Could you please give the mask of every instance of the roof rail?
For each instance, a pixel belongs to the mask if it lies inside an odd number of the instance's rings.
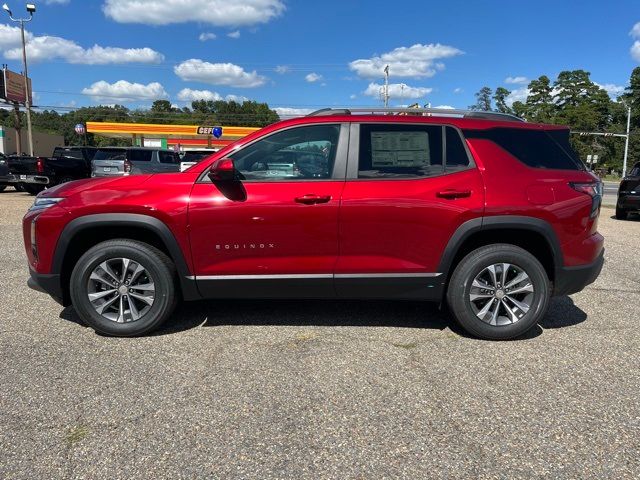
[[[323,108],[325,109],[320,109],[305,115],[310,117],[314,116],[329,115],[347,115],[352,114],[350,110],[345,108],[343,109]]]
[[[336,115],[365,114],[402,114],[406,115],[410,114],[426,116],[451,117],[474,118],[501,121],[524,122],[525,120],[511,114],[496,112],[470,110],[454,109],[432,108],[413,108],[407,107],[403,108],[393,107],[373,107],[371,108],[342,108],[338,109],[328,108],[318,110],[311,113],[307,116]]]

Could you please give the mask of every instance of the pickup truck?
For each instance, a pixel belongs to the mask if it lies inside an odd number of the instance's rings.
[[[91,171],[91,161],[97,150],[95,147],[72,146],[68,147],[55,147],[52,157],[11,156],[7,158],[9,169],[9,182],[22,188],[33,196],[48,187],[78,179],[89,178]]]

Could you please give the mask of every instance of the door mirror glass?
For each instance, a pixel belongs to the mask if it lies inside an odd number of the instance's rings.
[[[232,160],[227,158],[216,160],[210,169],[208,175],[212,182],[227,182],[237,180],[238,176],[234,164]]]

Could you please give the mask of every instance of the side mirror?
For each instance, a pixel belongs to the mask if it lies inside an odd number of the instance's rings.
[[[238,176],[232,160],[228,158],[224,158],[218,160],[214,162],[209,171],[208,176],[212,182],[226,182],[238,180]]]

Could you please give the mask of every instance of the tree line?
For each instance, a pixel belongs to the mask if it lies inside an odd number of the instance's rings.
[[[526,99],[513,102],[510,106],[508,100],[512,92],[501,86],[494,90],[486,86],[480,89],[475,95],[476,103],[468,108],[475,110],[490,111],[512,114],[531,122],[567,125],[572,131],[583,132],[626,133],[627,108],[631,106],[631,123],[628,168],[635,162],[640,161],[640,66],[632,71],[628,87],[613,101],[606,90],[591,80],[589,72],[583,70],[561,71],[553,82],[546,74],[528,83]],[[598,167],[611,171],[621,172],[624,152],[624,138],[571,135],[572,143],[583,162],[589,154],[597,154],[599,158]]]
[[[238,102],[232,101],[213,101],[201,100],[192,102],[190,107],[179,108],[174,106],[167,100],[156,100],[149,109],[129,109],[121,105],[83,107],[63,113],[54,110],[32,111],[32,126],[36,130],[64,136],[65,144],[70,145],[82,144],[85,138],[75,133],[75,125],[92,121],[186,125],[263,127],[279,120],[279,115],[266,104],[253,101]],[[132,140],[123,138],[111,138],[87,133],[87,144],[95,146],[120,145],[130,145]],[[0,125],[10,128],[15,128],[16,119],[14,111],[0,109]],[[24,112],[20,112],[20,123],[25,129],[26,123]]]

